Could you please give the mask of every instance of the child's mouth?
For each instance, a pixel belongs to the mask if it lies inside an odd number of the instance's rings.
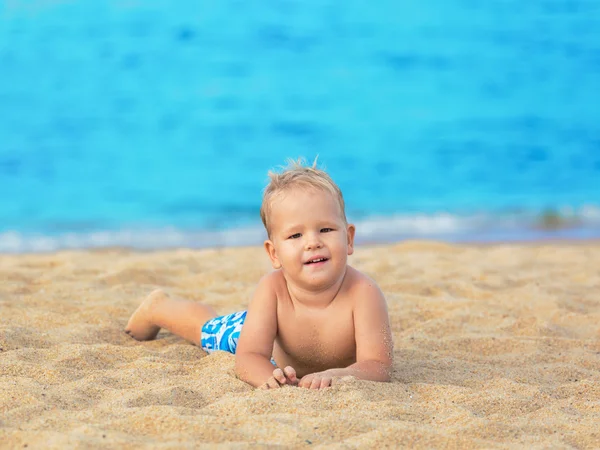
[[[324,262],[328,261],[328,258],[322,257],[316,257],[318,258],[314,258],[304,263],[306,265],[316,265],[326,263]]]

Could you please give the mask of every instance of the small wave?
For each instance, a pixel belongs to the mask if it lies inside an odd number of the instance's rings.
[[[114,247],[123,247],[147,250],[152,249],[189,247],[190,248],[229,247],[260,244],[264,239],[264,231],[259,228],[247,228],[228,230],[220,232],[212,231],[191,231],[168,228],[169,229],[130,230],[111,230],[83,233],[68,233],[56,235],[48,235],[11,231],[0,233],[0,253],[26,253],[49,252],[68,249],[92,249]]]
[[[600,206],[587,205],[577,209],[568,207],[552,208],[537,212],[519,211],[491,214],[487,213],[467,215],[458,215],[447,213],[431,214],[397,215],[389,217],[371,217],[357,223],[358,234],[366,241],[377,242],[416,238],[429,238],[456,241],[537,240],[552,238],[585,238],[600,237]]]
[[[578,209],[560,208],[533,213],[529,212],[517,212],[498,214],[455,215],[451,213],[398,215],[365,218],[356,221],[358,243],[375,243],[394,242],[406,239],[436,239],[455,242],[468,241],[517,241],[522,240],[600,238],[600,207],[590,205]],[[227,247],[261,245],[266,237],[264,229],[258,226],[215,231],[201,230],[186,230],[174,228],[110,230],[80,233],[47,234],[10,231],[0,232],[0,253],[27,253],[50,252],[69,249],[92,249],[112,247],[124,247],[137,249],[192,248]]]

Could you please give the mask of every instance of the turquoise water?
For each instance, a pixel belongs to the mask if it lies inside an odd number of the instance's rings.
[[[0,252],[20,252],[117,245],[150,248],[177,246],[239,245],[260,243],[264,235],[258,213],[267,171],[293,156],[318,157],[344,191],[350,219],[358,224],[358,240],[379,242],[418,237],[455,240],[536,239],[554,237],[600,237],[600,22],[599,1],[436,1],[413,4],[398,2],[235,1],[193,2],[88,0],[84,2],[0,2]]]

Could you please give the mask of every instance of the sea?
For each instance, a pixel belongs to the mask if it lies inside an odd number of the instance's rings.
[[[0,0],[0,253],[21,253],[121,246],[142,249],[260,245],[265,236],[258,212],[268,172],[300,156],[325,168],[344,191],[348,218],[357,225],[357,241],[364,243],[390,243],[412,238],[455,242],[531,241],[553,239],[591,239],[600,237],[600,2],[596,0],[433,0],[422,2],[348,0],[344,1],[238,0],[171,1],[165,0]]]

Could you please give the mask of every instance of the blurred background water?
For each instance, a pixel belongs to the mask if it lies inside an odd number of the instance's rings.
[[[318,158],[344,191],[350,219],[358,224],[358,239],[364,242],[386,242],[412,237],[452,240],[496,240],[599,237],[600,225],[600,3],[596,0],[553,0],[513,1],[433,0],[428,2],[306,1],[82,1],[0,0],[0,252],[19,252],[120,245],[142,248],[258,244],[264,236],[258,212],[268,170],[294,157]]]

